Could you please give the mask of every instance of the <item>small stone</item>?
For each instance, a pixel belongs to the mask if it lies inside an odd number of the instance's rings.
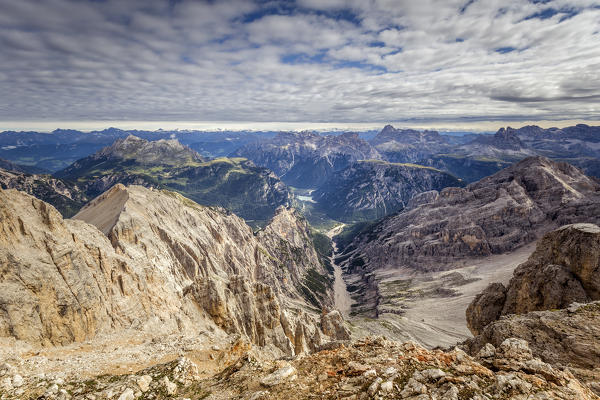
[[[397,373],[397,369],[394,367],[388,367],[383,373],[384,376],[388,377],[396,374]]]
[[[384,380],[380,377],[377,377],[369,387],[367,391],[370,396],[374,396],[377,392],[381,383]]]
[[[495,348],[491,343],[486,343],[484,347],[478,352],[477,357],[477,358],[484,359],[494,357],[496,349]]]
[[[5,391],[9,391],[13,389],[12,382],[10,377],[4,377],[0,383],[0,387],[4,389]]]
[[[369,369],[363,373],[363,377],[368,378],[374,378],[377,374],[376,370],[374,369]]]
[[[380,388],[382,392],[383,392],[387,393],[393,391],[393,381],[387,381],[383,383],[382,383]]]
[[[152,377],[148,375],[144,375],[137,378],[136,382],[142,392],[145,392],[149,390],[149,386],[152,380]]]
[[[459,396],[459,391],[456,386],[455,386],[451,384],[449,389],[444,393],[443,398],[443,399],[448,400],[459,400],[458,394]]]
[[[371,368],[370,366],[362,364],[358,362],[354,361],[350,361],[347,367],[350,374],[356,375],[360,375]]]
[[[446,376],[445,372],[439,369],[429,369],[421,371],[421,375],[426,379],[429,381],[435,381],[441,378]]]
[[[269,387],[277,385],[286,380],[292,380],[296,378],[297,372],[295,368],[291,365],[287,365],[275,371],[261,380],[261,385]]]
[[[21,387],[23,384],[23,378],[18,374],[17,374],[13,376],[12,380],[12,384],[14,388]]]
[[[265,396],[270,392],[267,391],[260,391],[256,392],[251,396],[249,400],[257,400]]]
[[[402,398],[407,398],[407,397],[419,395],[427,393],[427,387],[413,378],[410,378],[408,382],[404,388],[401,393]]]
[[[134,392],[131,388],[127,388],[121,395],[118,399],[119,400],[134,400]]]
[[[324,373],[319,374],[317,378],[318,381],[320,382],[324,381],[328,379],[328,375],[327,372],[322,372]]]
[[[57,384],[53,384],[48,388],[47,392],[53,394],[54,394],[58,393],[59,389],[59,388]]]
[[[509,374],[505,375],[496,375],[496,384],[500,393],[514,394],[514,392],[524,394],[528,393],[531,389],[532,385],[513,374]]]
[[[165,391],[166,389],[168,395],[173,395],[176,393],[177,389],[177,385],[169,380],[169,378],[165,376],[162,380],[161,382],[165,388]]]

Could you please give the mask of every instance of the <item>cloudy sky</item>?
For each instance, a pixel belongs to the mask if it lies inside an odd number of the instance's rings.
[[[40,121],[206,121],[364,124],[394,122],[423,125],[502,124],[506,122],[578,120],[596,122],[600,119],[600,2],[596,0],[345,0],[247,1],[139,0],[0,0],[0,125]]]

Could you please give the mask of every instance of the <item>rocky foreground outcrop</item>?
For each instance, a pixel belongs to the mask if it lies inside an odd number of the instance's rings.
[[[567,367],[600,394],[600,342],[600,301],[600,260],[600,227],[592,224],[576,224],[565,226],[546,234],[538,243],[536,249],[526,262],[516,269],[510,282],[505,286],[499,283],[491,284],[471,302],[466,312],[468,327],[475,336],[464,343],[465,348],[472,354],[485,351],[490,346],[497,346],[509,337],[520,338],[529,342],[533,354],[544,361],[562,368]]]
[[[522,314],[532,311],[562,309],[574,302],[584,303],[600,299],[600,227],[592,224],[575,224],[565,226],[546,234],[538,243],[536,249],[529,259],[515,270],[512,278],[506,287],[499,283],[494,283],[489,286],[473,300],[466,311],[468,328],[476,335],[488,324],[507,314]]]
[[[0,336],[9,336],[32,343],[61,344],[92,339],[98,334],[130,328],[159,335],[176,332],[193,333],[201,329],[238,334],[261,346],[269,346],[284,354],[296,354],[314,349],[327,339],[321,328],[321,309],[332,305],[327,273],[311,243],[307,223],[297,220],[293,210],[280,209],[270,225],[258,235],[238,217],[218,209],[201,206],[173,192],[118,185],[86,205],[72,220],[65,220],[52,206],[24,193],[13,190],[0,191]],[[320,278],[320,286],[308,285]]]
[[[579,381],[567,370],[560,370],[534,357],[525,340],[510,338],[495,348],[489,345],[478,357],[471,357],[460,349],[444,352],[439,350],[429,351],[413,343],[402,343],[388,341],[382,338],[366,338],[359,341],[342,343],[311,355],[290,360],[273,360],[250,348],[216,374],[206,377],[202,368],[189,358],[181,357],[173,361],[117,376],[110,374],[86,379],[60,380],[41,375],[21,376],[17,367],[6,365],[0,373],[4,375],[0,389],[5,399],[30,398],[61,399],[117,398],[121,400],[174,398],[179,399],[305,399],[312,398],[335,399],[441,399],[450,400],[473,399],[599,399],[593,392]],[[239,344],[228,352],[236,353],[245,348]]]
[[[464,342],[461,346],[472,355],[483,354],[492,346],[497,347],[508,338],[517,338],[527,341],[534,356],[560,369],[567,368],[583,382],[587,383],[596,393],[600,395],[600,344],[598,340],[600,333],[600,301],[586,304],[575,303],[565,309],[557,310],[535,311],[524,314],[515,314],[507,315],[485,326],[475,337]]]

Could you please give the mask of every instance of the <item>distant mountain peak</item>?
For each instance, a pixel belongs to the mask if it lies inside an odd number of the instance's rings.
[[[140,162],[148,164],[178,164],[193,162],[203,162],[204,160],[199,154],[190,148],[181,144],[177,139],[163,139],[156,141],[149,141],[140,138],[134,135],[128,135],[126,138],[118,139],[110,146],[106,147],[96,154],[97,156],[121,159],[134,159]]]

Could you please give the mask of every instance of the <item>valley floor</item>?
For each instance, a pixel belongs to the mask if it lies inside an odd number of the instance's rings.
[[[496,255],[485,258],[466,260],[451,270],[417,275],[404,269],[394,269],[377,271],[376,279],[380,288],[379,318],[374,319],[354,314],[347,318],[353,337],[362,337],[370,335],[382,335],[395,340],[412,340],[428,348],[452,346],[472,336],[467,327],[465,312],[472,299],[490,283],[495,282],[508,283],[515,268],[526,260],[536,247],[533,243],[508,254]]]

